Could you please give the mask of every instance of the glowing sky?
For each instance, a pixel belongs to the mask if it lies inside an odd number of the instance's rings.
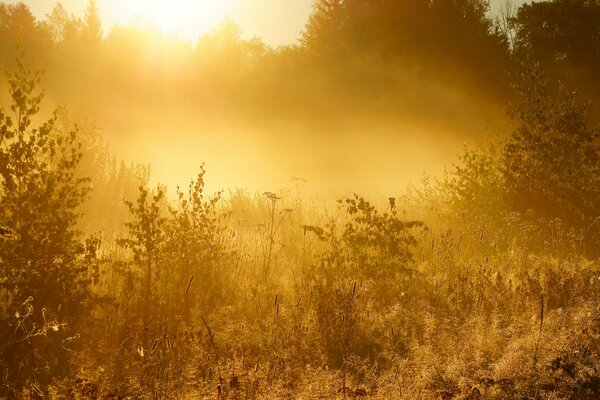
[[[225,17],[233,19],[241,26],[244,36],[259,36],[268,44],[276,46],[295,42],[303,31],[311,9],[312,0],[96,0],[106,29],[109,30],[112,25],[146,21],[158,26],[158,28],[171,33],[176,31],[184,37],[192,39],[216,26]],[[28,5],[36,17],[42,18],[51,11],[56,3],[56,0],[21,0]],[[61,0],[67,11],[78,16],[83,16],[88,0]],[[8,3],[17,3],[17,0],[4,1]]]

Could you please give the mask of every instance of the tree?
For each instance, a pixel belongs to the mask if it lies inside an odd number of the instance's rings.
[[[62,3],[58,2],[52,10],[51,14],[47,15],[48,24],[54,41],[57,43],[61,43],[65,38],[70,18]]]
[[[416,0],[404,1],[401,7],[396,0],[319,0],[314,2],[313,11],[306,26],[306,30],[303,36],[303,44],[310,49],[341,48],[345,47],[349,50],[362,52],[375,51],[387,56],[392,55],[418,54],[427,57],[443,55],[457,61],[472,54],[473,50],[484,50],[478,47],[484,45],[502,51],[500,38],[494,31],[492,21],[486,16],[489,6],[487,2],[478,0],[440,0],[436,1]]]
[[[39,23],[33,15],[29,7],[23,3],[18,3],[9,5],[0,4],[0,53],[5,59],[10,60],[16,57],[15,46],[18,41],[22,49],[25,49],[35,55],[40,60],[45,60],[52,48],[51,43],[51,35],[47,27]]]
[[[546,66],[556,63],[565,63],[591,68],[597,68],[600,64],[600,2],[596,0],[554,0],[549,2],[536,2],[522,5],[513,19],[516,31],[515,43],[516,51],[522,55],[529,55]]]
[[[389,279],[394,279],[406,273],[413,261],[412,250],[416,243],[413,228],[423,228],[424,224],[420,221],[404,221],[399,217],[395,198],[389,198],[389,209],[381,213],[369,202],[356,194],[354,197],[338,200],[339,208],[345,212],[346,219],[341,230],[333,220],[324,228],[308,226],[304,228],[317,234],[320,240],[324,241],[328,246],[321,259],[319,275],[323,277],[326,286],[333,286],[346,279],[354,279],[374,282],[376,285],[386,285]]]
[[[10,54],[14,49],[15,43],[19,40],[30,41],[32,35],[35,29],[35,19],[28,6],[22,3],[18,3],[13,5],[7,5],[3,3],[0,6],[0,45],[2,54]]]
[[[515,37],[515,20],[517,9],[516,5],[514,4],[512,0],[504,0],[499,11],[499,14],[496,18],[496,24],[501,33],[506,39],[509,49],[512,50],[514,49]]]
[[[131,250],[134,258],[134,264],[141,269],[144,286],[142,297],[143,320],[144,334],[142,347],[147,345],[147,334],[151,317],[157,317],[156,313],[151,315],[152,310],[157,310],[156,303],[157,297],[152,282],[159,282],[161,278],[161,255],[164,244],[164,230],[165,218],[161,216],[161,203],[164,198],[164,190],[159,187],[152,191],[144,184],[139,187],[139,194],[136,202],[126,201],[132,220],[125,224],[129,232],[126,238],[119,240],[120,245]]]
[[[319,0],[314,2],[314,8],[302,38],[303,47],[311,61],[315,61],[328,76],[329,81],[351,88],[372,91],[374,87],[390,92],[390,82],[401,83],[402,75],[398,73],[408,67],[417,67],[432,76],[450,81],[452,85],[476,83],[480,91],[485,92],[484,84],[502,95],[507,86],[503,71],[510,65],[507,40],[487,15],[489,4],[483,0],[406,0],[400,5],[398,0]]]
[[[330,51],[343,43],[340,41],[344,20],[344,0],[318,0],[313,3],[313,11],[306,25],[306,30],[303,34],[302,39],[304,46],[316,52]]]
[[[213,30],[202,35],[199,39],[196,48],[196,54],[201,67],[204,73],[213,74],[238,73],[256,66],[258,61],[263,57],[267,50],[266,46],[259,38],[243,39],[241,29],[238,24],[231,20],[225,19]]]
[[[448,196],[447,200],[457,209],[461,211],[461,215],[469,214],[473,215],[486,215],[495,214],[500,210],[505,209],[504,198],[500,195],[503,191],[503,179],[500,162],[503,152],[503,147],[497,143],[491,143],[486,146],[479,146],[473,149],[465,147],[458,163],[453,170],[446,175],[446,180],[442,185],[442,191]]]
[[[333,366],[345,368],[347,358],[351,353],[367,358],[375,357],[378,351],[372,337],[365,333],[370,329],[361,320],[373,298],[377,297],[376,302],[387,307],[395,303],[401,291],[406,290],[403,286],[405,279],[418,272],[412,268],[413,252],[416,240],[413,234],[417,228],[425,228],[421,221],[404,221],[399,217],[395,198],[389,198],[389,208],[381,214],[370,202],[355,194],[353,198],[337,200],[345,218],[338,226],[335,221],[330,221],[325,227],[305,226],[304,230],[314,232],[327,246],[309,276],[315,294],[311,300],[320,334],[324,352]],[[359,345],[359,337],[364,338],[366,343]]]
[[[41,104],[44,94],[36,91],[41,74],[24,62],[24,56],[20,51],[15,72],[7,74],[11,104],[9,112],[0,107],[0,226],[6,227],[12,234],[0,238],[0,291],[9,299],[2,306],[3,327],[0,331],[2,365],[8,370],[8,379],[18,386],[28,381],[42,383],[52,376],[59,376],[67,370],[69,350],[61,345],[60,339],[50,344],[43,344],[46,349],[44,359],[37,349],[41,344],[25,336],[26,340],[19,340],[24,321],[20,320],[23,313],[16,312],[17,321],[9,310],[27,305],[29,320],[33,318],[32,303],[43,309],[41,315],[36,312],[37,322],[33,325],[39,327],[52,320],[61,321],[55,325],[57,331],[68,324],[71,333],[78,329],[78,323],[91,306],[91,286],[97,274],[95,251],[97,240],[82,241],[77,226],[79,215],[77,210],[89,191],[89,179],[76,177],[75,172],[82,155],[77,125],[66,131],[58,128],[56,124],[61,110],[55,110],[52,117],[38,127],[33,127],[33,121],[40,118]]]
[[[547,218],[559,218],[568,224],[586,232],[587,238],[597,244],[599,230],[600,204],[600,130],[596,127],[591,127],[587,120],[588,109],[577,104],[574,92],[570,92],[561,87],[558,99],[552,99],[547,84],[537,66],[527,70],[523,75],[517,89],[519,101],[512,109],[510,114],[517,126],[506,143],[502,161],[506,195],[509,203],[514,210],[522,212],[531,209],[541,216]]]
[[[217,206],[221,196],[220,192],[211,198],[205,194],[204,183],[205,170],[202,166],[200,171],[195,180],[189,183],[187,194],[178,189],[178,202],[177,207],[170,210],[171,217],[167,227],[166,263],[168,264],[171,277],[166,285],[165,295],[171,297],[168,311],[169,315],[183,314],[184,320],[188,321],[194,307],[204,311],[215,308],[226,295],[225,273],[217,269],[220,257],[224,252],[223,244],[219,241],[221,230]],[[181,308],[181,295],[184,296],[183,308]]]
[[[84,33],[86,38],[90,44],[96,45],[101,42],[102,38],[102,25],[99,10],[95,0],[89,0],[85,15],[85,24]]]
[[[534,224],[541,236],[548,236],[553,226],[566,226],[578,240],[577,246],[582,246],[588,256],[597,258],[600,238],[600,129],[590,126],[588,119],[588,108],[577,104],[575,93],[561,87],[557,96],[552,95],[547,82],[537,64],[530,63],[526,65],[515,87],[518,100],[509,110],[509,114],[514,123],[514,129],[506,140],[474,150],[467,150],[461,158],[462,164],[456,168],[443,185],[455,206],[462,212],[467,211],[480,216],[485,215],[502,217],[516,212],[525,223]]]
[[[26,4],[22,3],[18,3],[9,7],[10,13],[8,29],[14,37],[17,38],[22,35],[22,36],[26,36],[30,34],[34,31],[36,22],[34,17],[29,8]]]

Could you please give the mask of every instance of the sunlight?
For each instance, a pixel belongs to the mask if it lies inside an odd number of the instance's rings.
[[[129,2],[123,2],[119,5],[122,7],[121,12],[126,15],[130,15],[149,23],[164,32],[178,34],[187,39],[193,40],[202,34],[216,27],[231,9],[232,0],[137,0]]]

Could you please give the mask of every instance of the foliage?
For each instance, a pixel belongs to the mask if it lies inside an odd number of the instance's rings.
[[[503,203],[504,199],[502,195],[503,187],[503,177],[500,168],[500,159],[503,149],[496,143],[491,143],[487,146],[480,146],[474,149],[465,147],[459,159],[459,164],[455,165],[453,170],[447,173],[446,179],[447,183],[446,193],[455,207],[462,208],[464,212],[470,212],[476,214],[483,214],[493,212],[504,207]]]
[[[520,98],[518,105],[511,111],[511,116],[516,123],[516,127],[506,144],[502,162],[508,200],[513,209],[521,212],[532,209],[546,218],[559,218],[571,225],[590,232],[593,237],[598,234],[597,222],[593,220],[600,215],[600,130],[596,127],[590,127],[587,121],[586,109],[577,104],[574,93],[569,93],[563,88],[559,98],[554,101],[550,96],[546,85],[539,73],[534,69],[521,79],[522,84],[517,87]]]
[[[472,71],[472,76],[479,73],[478,68],[495,68],[499,65],[507,66],[506,42],[486,14],[490,5],[484,1],[445,0],[432,2],[421,0],[406,1],[401,8],[395,1],[383,0],[358,1],[348,0],[319,0],[314,2],[313,9],[303,36],[303,44],[311,54],[334,65],[335,74],[344,73],[336,68],[336,59],[352,60],[356,58],[367,57],[380,58],[389,63],[406,63],[408,57],[420,61],[428,68],[443,61],[447,73],[458,65],[463,70]],[[360,68],[362,63],[353,63],[345,69]]]
[[[102,28],[101,21],[98,8],[95,0],[89,0],[87,8],[85,15],[85,29],[84,33],[89,44],[94,45],[98,45],[102,39]]]
[[[184,320],[189,320],[191,311],[194,310],[206,313],[215,308],[223,299],[228,291],[225,275],[225,271],[220,270],[221,259],[225,257],[225,249],[221,237],[223,230],[221,223],[221,217],[217,207],[221,197],[221,193],[217,193],[214,197],[206,197],[204,190],[204,181],[205,171],[203,166],[195,180],[190,183],[187,194],[178,189],[178,205],[170,210],[171,217],[167,228],[166,249],[166,258],[170,274],[170,285],[165,288],[165,294],[169,293],[173,294],[177,293],[185,298],[182,305],[178,297],[174,298],[169,314],[176,315],[180,313],[184,316]]]
[[[514,19],[516,31],[516,51],[522,54],[528,54],[547,65],[552,65],[556,63],[564,63],[595,68],[600,61],[600,30],[598,26],[600,19],[600,2],[592,0],[555,0],[547,2],[536,2],[520,7]]]
[[[306,229],[316,232],[321,240],[326,241],[329,249],[323,254],[320,273],[325,277],[328,284],[339,281],[342,276],[351,277],[356,279],[373,280],[392,279],[408,267],[412,260],[411,247],[415,245],[415,239],[411,233],[411,228],[423,226],[423,222],[413,221],[404,222],[399,217],[394,198],[389,198],[389,210],[383,214],[379,213],[375,207],[362,197],[355,194],[354,198],[343,199],[338,201],[340,207],[349,218],[340,233],[335,221],[330,221],[325,228],[307,226]]]
[[[306,225],[303,229],[316,233],[327,245],[311,275],[311,283],[314,296],[314,309],[319,333],[322,337],[323,351],[332,365],[338,367],[346,367],[347,360],[352,356],[373,360],[377,353],[377,345],[369,332],[368,326],[364,325],[367,309],[373,302],[373,298],[377,297],[377,304],[393,304],[401,287],[391,289],[387,283],[401,279],[403,275],[415,272],[412,268],[412,247],[417,245],[411,229],[424,226],[422,222],[414,221],[404,222],[397,216],[396,198],[389,198],[389,211],[380,214],[375,207],[362,197],[356,195],[352,198],[341,199],[338,203],[347,220],[340,231],[333,219],[324,228]]]
[[[153,289],[152,282],[161,281],[162,269],[161,248],[164,244],[164,235],[163,226],[165,222],[165,218],[161,216],[161,202],[164,197],[164,190],[159,187],[152,191],[142,184],[139,188],[139,194],[135,203],[125,200],[133,219],[125,224],[129,231],[127,238],[119,239],[118,244],[132,251],[134,264],[141,270],[141,277],[144,283],[143,297],[143,327],[146,332],[149,328],[149,324],[152,319],[157,317],[156,312],[158,305],[159,298]],[[144,342],[148,338],[144,334]]]
[[[162,398],[180,390],[180,385],[185,384],[180,374],[193,372],[187,370],[194,360],[185,350],[186,340],[194,335],[197,318],[209,317],[230,292],[227,271],[218,270],[227,256],[222,238],[221,216],[217,209],[220,193],[213,197],[206,197],[204,190],[204,167],[190,184],[187,193],[177,189],[177,203],[167,207],[165,200],[165,190],[160,187],[150,191],[145,184],[139,187],[139,194],[136,202],[125,201],[131,213],[131,220],[126,225],[128,231],[126,236],[118,240],[119,245],[129,251],[133,259],[125,264],[141,284],[133,281],[128,296],[134,295],[130,310],[135,314],[128,316],[121,330],[115,332],[118,341],[131,341],[131,346],[120,355],[131,359],[130,370],[139,377],[132,383],[135,395],[145,395],[149,391]],[[131,328],[137,333],[131,337]]]
[[[79,217],[78,208],[89,192],[89,180],[76,177],[75,172],[82,155],[77,125],[65,132],[56,129],[56,123],[60,110],[56,110],[52,117],[38,127],[33,127],[34,120],[38,118],[43,95],[35,92],[41,73],[32,71],[21,55],[17,60],[16,71],[7,75],[12,103],[9,111],[0,110],[0,223],[11,235],[0,237],[0,289],[5,299],[3,306],[3,321],[8,323],[16,311],[18,319],[2,329],[3,361],[7,384],[18,388],[27,383],[47,382],[51,376],[60,376],[68,371],[68,355],[71,350],[60,344],[65,337],[43,344],[37,338],[33,347],[8,345],[12,343],[31,343],[29,336],[46,336],[50,321],[61,321],[52,323],[52,330],[64,329],[68,324],[70,333],[74,335],[84,315],[90,310],[93,297],[91,287],[97,276],[96,249],[99,243],[94,237],[82,242],[77,226]],[[42,308],[43,323],[36,323],[31,330],[25,332],[24,320],[18,314],[34,319],[32,302]],[[27,359],[27,369],[19,367]],[[24,313],[19,307],[28,309]]]
[[[523,73],[516,87],[519,98],[509,113],[515,125],[514,130],[506,140],[473,150],[466,149],[461,158],[461,164],[447,176],[444,185],[456,207],[475,215],[486,214],[496,216],[517,213],[531,222],[535,222],[541,235],[548,236],[562,223],[568,229],[572,229],[590,257],[597,257],[600,207],[598,190],[600,182],[600,137],[598,128],[589,126],[586,108],[577,104],[575,95],[562,88],[558,99],[554,99],[538,67],[530,65]]]

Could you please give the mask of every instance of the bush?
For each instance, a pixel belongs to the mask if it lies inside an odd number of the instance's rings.
[[[489,215],[498,223],[512,213],[519,213],[518,219],[522,219],[535,226],[532,233],[542,236],[554,236],[557,231],[554,227],[564,225],[563,231],[578,239],[577,245],[585,250],[589,257],[598,257],[600,246],[600,130],[589,126],[587,119],[587,108],[577,104],[574,93],[569,93],[561,86],[557,100],[551,96],[547,83],[537,67],[533,65],[527,68],[516,86],[519,101],[509,111],[516,128],[506,140],[473,150],[466,149],[460,163],[441,185],[456,209],[474,216]],[[546,244],[542,239],[541,246]]]

